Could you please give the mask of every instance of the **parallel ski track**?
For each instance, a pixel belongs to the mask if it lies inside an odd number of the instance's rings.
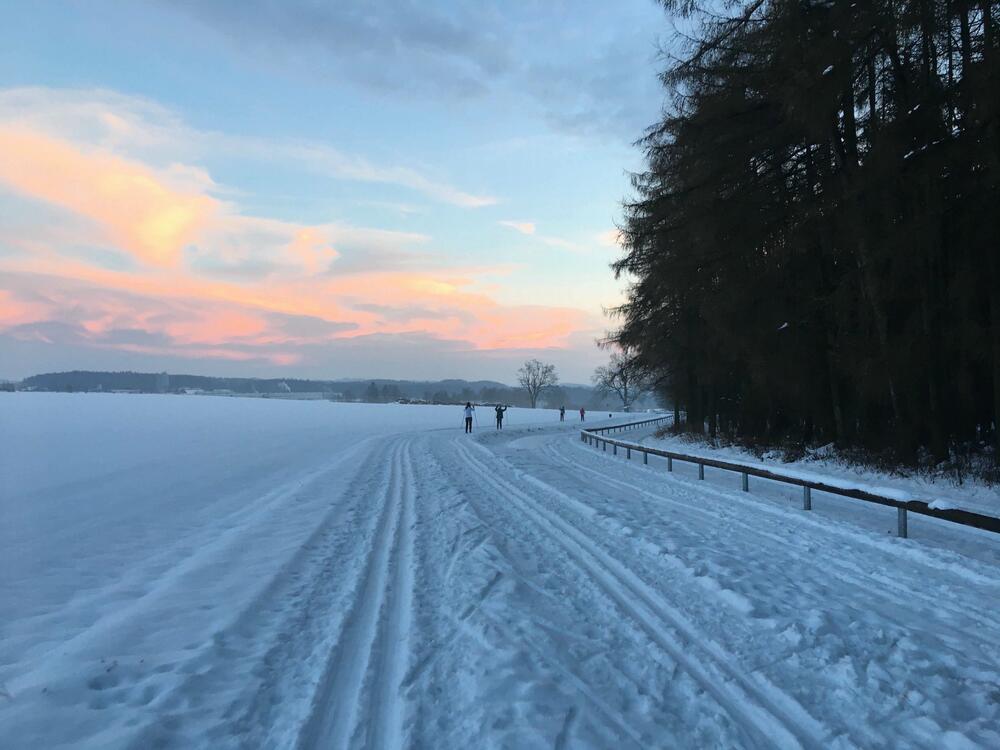
[[[762,685],[759,678],[746,674],[732,664],[725,651],[717,644],[707,641],[665,600],[617,559],[606,552],[592,539],[536,502],[526,493],[481,462],[461,440],[455,440],[456,449],[483,482],[517,505],[539,528],[565,551],[572,561],[598,585],[618,607],[642,627],[654,642],[718,703],[759,747],[823,747],[824,730],[795,699],[772,685]],[[474,443],[476,448],[495,460],[500,460],[483,447]]]
[[[379,634],[380,650],[370,693],[373,703],[366,742],[362,743],[365,748],[399,748],[403,746],[403,725],[406,707],[403,701],[402,686],[408,669],[409,643],[414,591],[414,554],[413,535],[415,523],[415,481],[408,445],[403,445],[399,479],[402,507],[398,515],[394,548],[394,566],[386,607]]]
[[[407,682],[415,682],[441,654],[445,647],[468,632],[466,622],[473,615],[478,613],[483,620],[487,621],[512,644],[526,648],[541,662],[565,677],[577,687],[580,697],[589,702],[597,712],[605,717],[608,725],[596,725],[595,730],[606,736],[609,744],[630,740],[637,748],[647,748],[650,744],[626,722],[613,707],[601,697],[601,688],[596,688],[588,683],[576,670],[574,665],[565,663],[540,645],[512,631],[509,625],[498,618],[483,611],[482,606],[486,598],[504,574],[497,570],[496,575],[483,587],[475,603],[468,606],[454,621],[453,628],[414,668]],[[477,549],[488,537],[501,549],[507,536],[487,520],[477,502],[470,495],[466,499],[470,511],[479,523],[486,536],[476,545]],[[514,576],[523,584],[546,596],[552,595],[538,587],[533,581],[512,570],[508,574]],[[429,452],[427,456],[440,474],[454,469],[453,462],[446,468],[435,454]],[[666,746],[682,747],[673,737],[668,737]],[[471,554],[470,549],[463,554]]]
[[[1000,641],[983,636],[992,630],[992,619],[980,610],[972,610],[945,602],[939,597],[927,594],[915,588],[902,586],[882,576],[874,586],[870,574],[844,558],[830,556],[823,559],[822,568],[825,576],[832,572],[839,580],[884,601],[889,605],[884,613],[887,617],[907,626],[926,617],[926,613],[913,607],[909,602],[920,601],[931,612],[947,611],[956,619],[971,621],[981,629],[971,632],[952,624],[948,625],[968,635],[970,642],[988,642],[996,648],[1000,648]],[[591,475],[607,486],[617,490],[625,489],[659,503],[667,503],[690,516],[696,515],[716,523],[719,517],[717,512],[681,498],[653,492],[639,484],[609,476],[605,473],[565,456],[553,446],[546,446],[546,453],[564,465]],[[786,549],[789,539],[768,531],[765,523],[754,525],[734,516],[727,516],[727,522],[745,530],[754,538],[766,538]],[[693,499],[694,491],[687,479],[668,476],[664,480],[670,482],[672,491],[678,490]],[[823,530],[857,543],[857,534],[841,529],[831,523],[826,525]],[[697,490],[717,496],[722,500],[730,500],[725,492],[709,487]],[[764,514],[774,516],[776,511],[762,505]],[[879,551],[892,555],[895,550],[880,546]],[[908,560],[899,562],[902,567],[910,567],[912,562]],[[782,513],[780,517],[787,521],[787,513]],[[762,504],[756,503],[755,510]]]
[[[388,469],[390,476],[388,492],[354,602],[329,660],[314,701],[311,714],[300,735],[298,746],[303,749],[336,749],[349,747],[355,739],[363,747],[398,747],[402,745],[402,730],[405,707],[400,689],[407,664],[407,633],[411,619],[413,550],[412,537],[413,506],[412,477],[407,443],[400,441],[396,444]],[[368,724],[358,725],[367,696],[372,717]]]

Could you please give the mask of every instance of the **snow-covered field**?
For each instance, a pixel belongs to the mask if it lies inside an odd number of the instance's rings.
[[[354,405],[223,398],[0,393],[0,746],[13,748],[474,747],[1000,747],[1000,538],[927,519],[911,520],[911,540],[895,539],[880,511],[814,495],[814,513],[805,513],[780,489],[755,485],[747,495],[734,479],[623,461],[581,444],[573,419],[560,426],[554,412],[510,410],[508,429],[498,435],[481,412],[479,432],[465,437],[456,407]]]

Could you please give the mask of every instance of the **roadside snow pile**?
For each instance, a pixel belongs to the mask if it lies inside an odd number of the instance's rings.
[[[831,450],[821,448],[796,461],[784,461],[779,452],[770,452],[759,458],[749,451],[736,446],[712,447],[703,441],[687,435],[656,437],[651,430],[638,430],[633,433],[625,432],[617,437],[663,449],[770,470],[800,479],[821,482],[844,489],[859,489],[901,501],[920,500],[936,508],[959,508],[987,515],[1000,516],[1000,488],[967,478],[960,486],[957,482],[941,477],[913,476],[900,476],[853,465],[833,457]]]

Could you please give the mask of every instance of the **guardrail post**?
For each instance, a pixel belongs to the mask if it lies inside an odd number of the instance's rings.
[[[897,507],[898,517],[897,519],[898,523],[897,536],[900,538],[908,538],[907,527],[907,513],[906,509],[902,507]]]
[[[748,474],[744,472],[742,475],[742,489],[744,492],[748,492]]]
[[[603,442],[603,451],[606,452],[607,448],[607,442],[605,439]]]
[[[668,456],[667,459],[667,469],[668,473],[673,471],[672,461],[672,457]]]
[[[811,488],[807,486],[803,486],[803,510],[811,510]]]
[[[616,443],[614,444],[613,445],[613,455],[617,455],[617,443]]]
[[[626,451],[627,451],[626,456],[628,460],[631,460],[631,448],[627,446]]]
[[[704,464],[700,463],[698,464],[699,470],[699,480],[704,480]]]
[[[644,464],[648,464],[648,453],[647,451],[643,451],[643,462]]]

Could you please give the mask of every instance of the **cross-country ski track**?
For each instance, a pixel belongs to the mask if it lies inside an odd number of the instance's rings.
[[[34,649],[32,665],[4,679],[9,699],[0,701],[0,745],[18,736],[18,747],[57,747],[55,722],[74,747],[463,748],[745,747],[749,748],[1000,747],[1000,545],[987,534],[925,522],[911,540],[897,539],[846,502],[805,512],[779,490],[744,493],[733,483],[618,458],[580,443],[574,424],[461,434],[457,429],[427,429],[363,438],[296,475],[274,473],[213,526],[198,528],[172,552],[150,553],[157,580],[132,601],[109,589],[89,593],[93,602],[122,598],[103,618],[81,624],[66,642]],[[230,587],[247,592],[235,608],[215,610],[204,631],[175,652],[143,648],[144,629],[153,618],[171,616],[161,604],[189,599],[191,609],[204,611]],[[96,652],[116,663],[89,676],[85,713],[68,687]],[[213,581],[203,600],[185,593],[199,580]],[[127,576],[116,584],[124,589],[140,585]]]

